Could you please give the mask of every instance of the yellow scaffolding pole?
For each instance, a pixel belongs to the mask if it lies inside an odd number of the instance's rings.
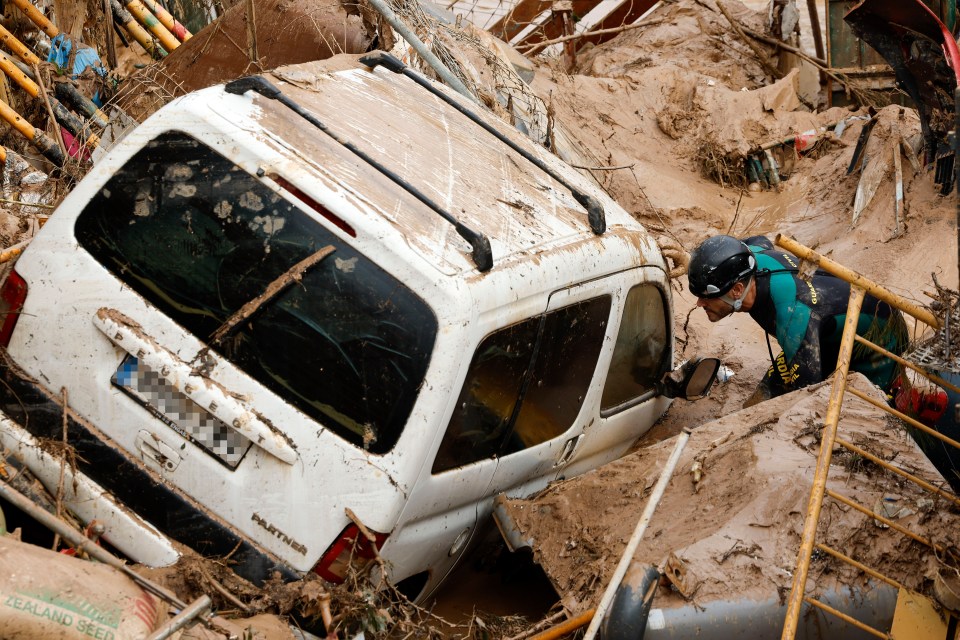
[[[795,637],[801,608],[804,601],[804,592],[821,509],[836,435],[843,395],[847,379],[857,325],[865,293],[863,288],[852,284],[844,330],[840,345],[838,361],[824,425],[814,479],[801,539],[782,636],[782,640],[791,640]]]
[[[848,391],[855,396],[899,418],[908,424],[959,449],[960,443],[873,398],[854,389],[846,389],[853,344],[859,343],[872,349],[954,392],[960,392],[957,386],[856,335],[856,321],[859,317],[864,295],[867,293],[938,330],[941,322],[929,311],[889,291],[861,275],[801,245],[791,238],[777,234],[776,243],[805,261],[851,284],[851,290],[836,371],[821,439],[820,450],[804,524],[781,640],[793,640],[796,635],[801,607],[805,603],[833,614],[865,631],[881,638],[890,638],[889,634],[875,630],[816,600],[804,596],[813,547],[894,586],[900,586],[897,582],[836,550],[815,541],[823,500],[827,496],[885,524],[906,537],[929,546],[938,552],[958,556],[937,544],[831,490],[826,487],[833,447],[839,445],[916,484],[927,491],[941,496],[956,504],[960,504],[958,497],[941,489],[838,437],[837,428],[844,395]]]

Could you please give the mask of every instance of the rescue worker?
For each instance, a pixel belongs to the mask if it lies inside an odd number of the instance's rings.
[[[826,379],[836,368],[851,287],[846,281],[819,270],[808,280],[799,276],[800,258],[777,248],[766,237],[754,236],[742,241],[728,235],[718,235],[707,239],[692,252],[688,272],[689,290],[698,297],[697,306],[703,307],[711,322],[716,322],[735,312],[747,312],[766,333],[772,365],[763,378],[753,396],[744,403],[744,407]],[[908,343],[907,327],[900,312],[870,295],[865,295],[857,328],[859,335],[897,355],[902,354]],[[862,345],[855,344],[849,370],[860,372],[889,394],[900,370],[897,363]],[[774,359],[768,335],[775,336],[782,350]]]

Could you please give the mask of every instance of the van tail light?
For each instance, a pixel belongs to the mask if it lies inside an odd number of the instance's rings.
[[[349,524],[323,556],[313,571],[329,582],[342,584],[351,570],[360,573],[376,558],[377,552],[383,545],[387,538],[387,534],[372,532],[376,540],[374,544],[360,532],[356,524]]]
[[[27,283],[16,271],[12,270],[0,289],[0,343],[4,348],[8,347],[27,295]]]

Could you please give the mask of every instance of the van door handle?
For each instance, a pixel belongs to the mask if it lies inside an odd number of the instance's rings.
[[[554,465],[555,468],[563,465],[570,461],[578,446],[583,436],[582,433],[569,439],[565,442],[560,455]]]

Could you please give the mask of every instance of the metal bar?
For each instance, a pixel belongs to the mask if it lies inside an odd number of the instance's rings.
[[[36,520],[42,525],[59,535],[76,549],[85,553],[100,562],[116,568],[139,585],[149,592],[181,609],[186,608],[186,604],[165,588],[139,575],[105,549],[97,545],[56,517],[35,504],[30,500],[4,482],[0,482],[0,497],[6,500]]]
[[[382,66],[392,72],[404,75],[451,106],[512,150],[566,188],[577,202],[586,209],[592,232],[598,235],[604,234],[606,228],[604,209],[597,199],[585,193],[571,184],[542,160],[524,149],[477,115],[435,87],[423,77],[409,69],[402,61],[388,54],[380,52],[362,57],[359,62],[372,68]]]
[[[212,606],[212,602],[209,596],[202,595],[173,618],[149,635],[145,640],[165,640],[178,631],[189,625],[194,619],[202,616],[208,612]]]
[[[859,316],[865,294],[864,289],[858,286],[851,286],[848,308],[838,356],[838,362],[822,433],[820,450],[803,529],[782,634],[782,640],[793,640],[796,634],[813,547],[829,471],[831,458],[844,394]]]
[[[927,371],[915,364],[906,360],[903,358],[858,335],[854,338],[857,342],[874,350],[906,367],[911,369],[933,382],[950,390],[960,395],[960,387],[959,387],[940,377]]]
[[[422,59],[436,72],[440,79],[456,91],[473,102],[478,103],[477,99],[467,88],[439,59],[395,13],[384,0],[369,0],[370,3],[387,21],[411,46]]]
[[[584,640],[592,640],[596,635],[603,620],[605,613],[613,601],[624,577],[632,562],[638,546],[671,479],[676,466],[692,431],[688,426],[679,434],[677,442],[660,475],[653,489],[642,514],[598,605],[590,625],[584,635]]]
[[[473,261],[480,272],[489,271],[493,266],[492,252],[489,240],[485,235],[470,228],[437,204],[419,189],[360,149],[331,130],[324,123],[288,97],[278,88],[261,76],[253,75],[234,80],[225,84],[225,92],[240,96],[250,89],[268,99],[276,100],[288,108],[389,179],[453,226],[459,235],[471,245]]]
[[[827,489],[826,495],[837,501],[842,503],[866,515],[879,521],[906,536],[932,549],[941,554],[947,553],[956,558],[960,558],[957,554],[913,532],[909,529],[873,511],[846,497]]]
[[[861,563],[826,545],[817,543],[816,548],[874,577],[885,582],[895,588],[899,589],[903,586],[896,581]]]
[[[960,450],[960,443],[925,425],[901,412],[854,389],[847,389],[850,393],[876,407],[886,411],[914,427],[935,438]]]
[[[909,473],[866,451],[838,437],[835,442],[839,445],[854,453],[870,460],[879,466],[911,481],[923,488],[944,498],[960,507],[960,498],[935,486],[914,475]]]
[[[892,637],[890,635],[879,631],[830,606],[812,598],[805,598],[804,601],[809,604],[835,616],[856,627],[883,640],[888,640]]]
[[[774,243],[803,259],[813,263],[825,271],[848,282],[852,285],[863,288],[866,292],[880,300],[906,313],[936,329],[940,328],[940,322],[931,312],[910,302],[898,295],[893,293],[856,272],[841,265],[828,258],[824,257],[793,239],[782,234],[778,234]]]

